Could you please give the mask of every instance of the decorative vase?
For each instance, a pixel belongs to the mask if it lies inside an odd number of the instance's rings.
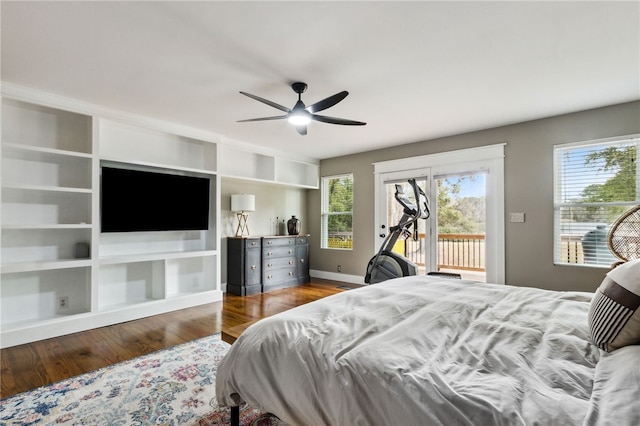
[[[287,222],[287,227],[289,235],[298,235],[300,231],[300,220],[293,215]]]

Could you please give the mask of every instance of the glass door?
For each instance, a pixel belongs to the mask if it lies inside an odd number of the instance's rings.
[[[487,282],[487,266],[491,268],[492,263],[487,261],[487,256],[491,257],[491,250],[487,250],[487,179],[488,175],[487,170],[461,172],[456,170],[448,174],[439,168],[432,178],[433,169],[427,168],[412,171],[383,173],[379,175],[379,184],[376,250],[380,250],[381,244],[385,244],[385,249],[405,257],[416,265],[421,276],[431,272],[440,272],[460,274],[462,278],[483,282]],[[403,207],[394,197],[399,186],[411,201],[415,203],[415,199],[409,179],[414,179],[427,196],[430,209],[429,218],[417,221],[417,227],[411,229],[411,235],[404,235],[396,240],[387,241],[387,237],[393,226],[397,225],[403,216]]]
[[[388,248],[393,252],[405,257],[414,263],[418,267],[419,275],[426,275],[426,266],[427,242],[426,238],[428,226],[428,220],[419,219],[411,229],[411,235],[402,235],[394,241],[393,246]],[[415,197],[413,189],[406,178],[398,181],[394,180],[385,182],[386,208],[386,219],[381,227],[380,238],[385,238],[390,231],[391,227],[399,224],[403,218],[404,214],[404,207],[396,200],[395,195],[399,188],[414,205],[418,203]],[[423,177],[414,177],[419,187],[427,194],[427,180]]]
[[[411,235],[401,235],[396,239],[386,240],[393,227],[399,224],[403,218],[405,208],[396,200],[395,195],[398,190],[403,192],[410,202],[416,204],[415,196],[413,189],[409,183],[409,179],[415,179],[417,184],[425,193],[429,201],[431,200],[427,178],[428,170],[426,170],[386,173],[380,176],[379,199],[377,226],[378,232],[375,249],[379,250],[381,244],[385,244],[387,250],[391,251],[407,258],[417,266],[420,275],[425,275],[427,271],[433,270],[426,255],[428,254],[428,242],[427,237],[431,227],[430,218],[418,220],[410,230]]]
[[[434,203],[437,242],[432,242],[435,254],[434,262],[437,262],[437,271],[460,274],[465,279],[486,282],[486,190],[486,172],[472,172],[450,175],[435,176],[433,180],[434,191],[437,195]]]
[[[376,253],[384,242],[390,226],[397,224],[400,207],[393,196],[396,183],[405,188],[409,187],[408,179],[414,178],[427,195],[430,206],[430,218],[419,221],[418,228],[410,237],[396,242],[391,249],[416,264],[421,274],[433,272],[447,272],[460,274],[465,279],[495,283],[504,283],[505,274],[504,259],[504,146],[502,144],[387,161],[374,164],[376,209],[375,228]]]

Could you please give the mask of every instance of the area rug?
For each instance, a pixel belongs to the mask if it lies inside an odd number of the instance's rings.
[[[220,339],[220,334],[211,336],[166,349],[4,399],[0,401],[0,425],[196,425],[201,426],[230,424],[230,409],[219,407],[215,396],[215,382],[217,366],[231,346]],[[255,426],[280,425],[277,417],[243,405],[240,411],[241,424]]]

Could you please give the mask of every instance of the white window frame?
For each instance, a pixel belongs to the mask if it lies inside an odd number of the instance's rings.
[[[337,212],[328,212],[329,200],[329,181],[335,179],[346,178],[350,178],[353,183],[352,192],[352,198],[355,194],[355,189],[354,173],[344,173],[339,175],[323,176],[321,179],[321,249],[340,250],[344,250],[353,251],[353,234],[352,237],[352,246],[345,248],[329,247],[328,237],[328,218],[332,215],[351,215],[353,225],[353,211]]]
[[[585,267],[610,268],[610,263],[581,263],[571,262],[571,259],[563,260],[562,251],[562,235],[564,231],[560,209],[570,207],[595,207],[602,206],[632,207],[640,203],[640,165],[636,160],[636,192],[634,201],[592,203],[570,202],[566,201],[563,190],[565,186],[563,176],[563,161],[561,161],[561,155],[569,150],[576,150],[599,146],[604,147],[627,144],[636,144],[636,155],[640,154],[640,134],[622,136],[579,142],[567,143],[554,145],[553,149],[554,173],[554,234],[553,238],[554,250],[553,258],[556,265]],[[585,179],[599,173],[605,173],[598,170],[583,168]],[[596,244],[607,244],[600,241]],[[613,223],[606,223],[610,226]]]

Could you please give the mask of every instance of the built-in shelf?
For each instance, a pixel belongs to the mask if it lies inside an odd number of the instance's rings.
[[[1,205],[0,225],[2,289],[0,296],[0,346],[6,347],[221,300],[219,243],[220,181],[224,177],[306,188],[317,188],[319,180],[318,165],[262,153],[220,142],[218,137],[176,125],[128,115],[78,102],[3,85],[0,193]],[[203,177],[210,179],[209,229],[198,231],[102,233],[100,228],[101,172],[104,165]]]
[[[30,103],[3,97],[2,102],[2,172],[1,177],[2,223],[0,227],[2,287],[0,302],[0,342],[5,347],[215,301],[222,298],[217,247],[218,236],[219,180],[217,173],[217,144],[152,129]],[[207,230],[198,231],[100,233],[100,178],[102,164],[116,164],[121,168],[147,169],[174,174],[205,176],[210,179],[210,218]]]
[[[91,229],[93,225],[89,224],[72,224],[44,225],[16,225],[6,224],[2,225],[2,229],[13,229],[34,230],[41,229],[39,230],[50,229]]]
[[[59,192],[78,193],[90,194],[93,193],[91,189],[72,187],[61,187],[40,185],[18,184],[14,184],[8,183],[7,185],[3,185],[3,189],[15,189],[25,191]]]
[[[40,189],[66,188],[63,190],[91,190],[91,181],[92,159],[84,156],[52,154],[32,150],[22,151],[3,146],[2,167],[2,174],[3,186]]]
[[[25,150],[77,153],[69,155],[92,154],[92,120],[91,116],[16,100],[4,97],[2,103],[2,136],[3,146],[21,146]]]
[[[218,253],[214,250],[199,250],[197,251],[163,252],[131,255],[115,255],[100,257],[99,262],[102,265],[127,263],[158,260],[163,259],[167,260],[172,259],[199,258],[207,256],[216,256]]]
[[[85,259],[61,259],[54,261],[23,262],[17,263],[3,263],[1,267],[2,273],[33,272],[36,271],[45,271],[59,269],[65,269],[91,266],[92,264],[91,260]]]
[[[281,158],[271,155],[262,154],[222,144],[220,148],[220,156],[226,160],[220,163],[220,176],[229,178],[287,185],[314,189],[319,187],[319,165]]]
[[[202,172],[215,173],[217,164],[217,144],[209,141],[204,141],[110,120],[101,119],[99,123],[100,151],[100,158],[115,161],[122,161],[132,164],[150,165],[156,167],[167,167],[178,170],[190,170]]]
[[[319,188],[319,169],[317,165],[303,162],[280,158],[276,158],[275,164],[276,166],[276,173],[275,178],[276,182],[285,184],[311,188]]]
[[[101,266],[99,270],[98,301],[100,311],[130,305],[134,305],[154,300],[163,300],[165,295],[164,286],[165,281],[164,274],[164,261],[160,260],[152,261],[120,263]]]
[[[144,168],[163,169],[167,169],[173,171],[183,172],[200,175],[216,175],[217,173],[211,170],[200,169],[184,167],[173,166],[168,168],[166,163],[154,163],[142,161],[133,161],[123,162],[121,159],[105,157],[101,157],[101,164],[106,165],[118,165],[127,164],[130,168],[139,167]]]
[[[22,151],[22,155],[25,159],[29,159],[30,154],[34,158],[45,159],[47,155],[52,157],[57,156],[62,156],[84,158],[93,158],[92,154],[80,152],[35,146],[24,145],[13,143],[3,143],[2,148],[5,152],[5,156],[8,151],[14,151],[18,154]]]
[[[8,273],[3,271],[2,281],[1,320],[3,330],[18,327],[23,327],[27,324],[36,324],[64,316],[71,316],[90,311],[90,267],[74,267],[61,269],[39,270]],[[65,298],[65,304],[61,307],[60,298]]]

